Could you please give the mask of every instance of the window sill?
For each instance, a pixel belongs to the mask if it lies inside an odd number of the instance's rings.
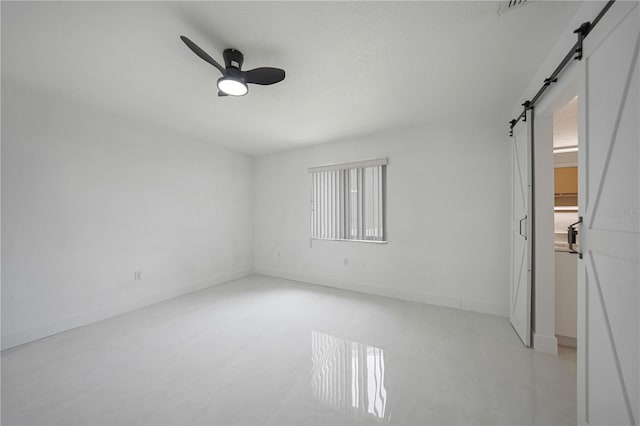
[[[388,242],[389,241],[371,240],[366,240],[344,239],[340,239],[318,238],[313,238],[312,236],[311,240],[316,241],[328,241],[347,242],[364,243],[383,244],[387,244]]]

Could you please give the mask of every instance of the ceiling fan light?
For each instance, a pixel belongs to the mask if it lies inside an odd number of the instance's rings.
[[[225,76],[218,79],[217,86],[220,91],[228,95],[235,96],[242,96],[248,93],[248,89],[247,85],[243,82],[237,79],[231,77]]]

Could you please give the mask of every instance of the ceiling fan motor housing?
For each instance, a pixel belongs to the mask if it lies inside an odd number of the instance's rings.
[[[243,55],[240,51],[233,49],[225,49],[223,53],[225,64],[225,68],[229,69],[231,67],[240,70],[242,66],[243,62]]]
[[[239,69],[233,66],[231,66],[226,68],[225,73],[225,77],[231,77],[237,79],[241,81],[245,81],[244,77],[243,76],[243,72]]]

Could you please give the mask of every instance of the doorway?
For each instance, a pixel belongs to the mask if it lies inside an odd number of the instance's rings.
[[[579,222],[578,202],[578,101],[577,95],[553,114],[554,200],[554,276],[555,298],[555,334],[558,344],[558,354],[575,360],[577,343],[577,274],[578,266],[575,251],[578,246],[568,244],[568,227]]]
[[[578,77],[576,68],[569,68],[551,92],[536,106],[534,125],[535,140],[533,147],[535,161],[533,163],[534,174],[533,181],[535,186],[533,211],[535,219],[534,240],[534,279],[532,285],[532,312],[533,346],[535,350],[552,354],[558,354],[559,343],[561,351],[569,344],[576,343],[577,335],[563,329],[557,330],[556,325],[557,317],[568,315],[574,320],[568,327],[575,326],[578,318],[569,312],[577,310],[577,296],[572,299],[573,307],[567,307],[561,303],[556,311],[556,298],[562,299],[563,294],[556,294],[556,258],[561,257],[558,262],[566,260],[576,262],[569,253],[556,253],[558,243],[566,242],[560,250],[567,250],[567,226],[575,221],[569,222],[577,213],[577,189],[558,188],[560,197],[556,197],[556,173],[571,174],[576,170],[570,167],[577,167],[578,144],[577,118],[581,105],[578,95]],[[574,338],[567,341],[561,337],[559,341],[557,335]],[[575,283],[573,288],[565,288],[570,295],[576,287]],[[569,272],[577,277],[577,267]]]

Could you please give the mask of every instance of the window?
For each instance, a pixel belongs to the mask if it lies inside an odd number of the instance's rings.
[[[318,239],[371,241],[386,241],[385,224],[386,184],[386,171],[387,159],[381,159],[334,165],[313,167],[308,169],[311,175],[311,238]]]

